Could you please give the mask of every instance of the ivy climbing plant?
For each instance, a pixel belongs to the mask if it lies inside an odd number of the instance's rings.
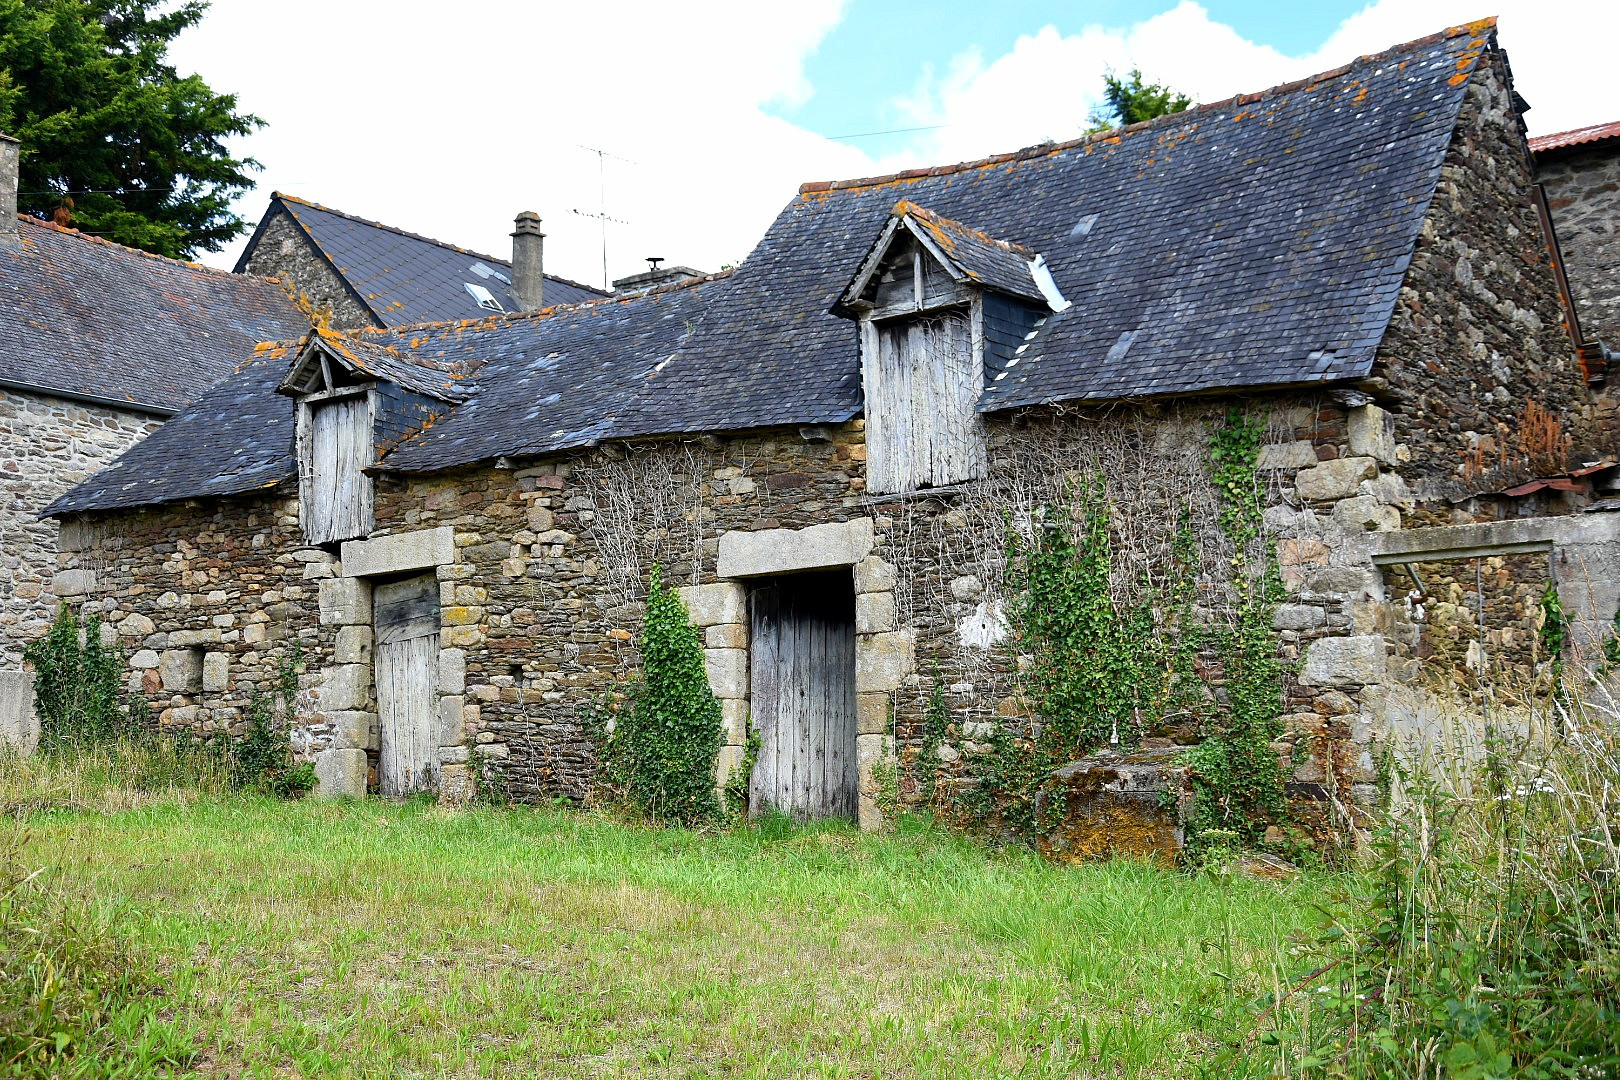
[[[708,683],[701,640],[680,597],[663,583],[659,567],[652,570],[644,624],[639,640],[643,669],[641,680],[629,690],[629,706],[619,717],[603,747],[604,764],[633,808],[655,819],[683,825],[702,825],[720,820],[722,810],[715,782],[716,763],[721,743],[721,708]]]
[[[1210,452],[1212,475],[1221,505],[1219,523],[1231,549],[1232,620],[1213,628],[1212,636],[1225,681],[1223,706],[1205,711],[1199,726],[1200,742],[1192,754],[1193,803],[1188,826],[1188,848],[1196,856],[1207,833],[1235,834],[1245,844],[1258,843],[1268,825],[1280,824],[1286,816],[1284,776],[1273,742],[1282,734],[1283,668],[1278,658],[1273,624],[1276,607],[1284,593],[1274,546],[1263,534],[1263,504],[1257,470],[1263,423],[1234,407],[1213,433]]]
[[[35,700],[40,726],[40,748],[46,750],[108,742],[128,733],[131,724],[148,718],[143,697],[139,706],[127,712],[124,704],[123,665],[119,652],[101,642],[101,620],[94,612],[82,620],[64,603],[46,636],[25,646],[24,659],[34,668]]]

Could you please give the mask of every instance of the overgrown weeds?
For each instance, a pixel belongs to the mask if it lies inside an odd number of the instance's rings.
[[[1620,707],[1611,693],[1594,683],[1584,695],[1510,731],[1469,726],[1465,717],[1445,716],[1444,737],[1392,763],[1392,803],[1375,840],[1376,866],[1341,918],[1305,950],[1310,972],[1271,1002],[1267,1017],[1286,1014],[1292,1037],[1280,1025],[1266,1033],[1280,1069],[1318,1076],[1597,1077],[1620,1073]]]
[[[155,801],[189,801],[200,796],[222,796],[238,788],[239,771],[225,746],[192,739],[147,735],[44,751],[28,758],[0,749],[0,814],[17,817],[39,810],[60,809],[109,813],[136,808]]]
[[[30,870],[23,858],[20,829],[0,837],[0,1075],[20,1077],[92,1077],[118,1075],[119,1061],[129,1065],[114,1019],[124,1006],[136,1004],[136,1012],[148,1011],[139,1001],[154,994],[152,985],[121,944],[85,907],[56,891],[41,870]],[[144,1061],[140,1075],[149,1075],[146,1067],[185,1064],[161,1050]]]

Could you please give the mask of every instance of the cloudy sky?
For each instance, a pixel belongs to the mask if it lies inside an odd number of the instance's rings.
[[[1103,71],[1136,68],[1205,102],[1317,72],[1453,24],[1495,13],[1534,135],[1620,118],[1608,57],[1620,29],[1620,5],[1611,0],[1204,0],[683,0],[617,0],[613,3],[405,0],[215,0],[204,22],[177,41],[172,59],[266,120],[266,127],[239,146],[265,166],[239,212],[256,221],[272,189],[489,253],[505,254],[513,214],[534,208],[546,221],[548,271],[593,284],[603,279],[601,209],[606,207],[609,276],[636,272],[650,255],[709,270],[740,261],[801,183],[967,159],[1079,134],[1098,99]],[[236,248],[205,259],[229,266]]]

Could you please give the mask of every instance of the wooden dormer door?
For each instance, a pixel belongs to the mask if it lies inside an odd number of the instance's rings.
[[[362,538],[370,533],[373,523],[372,483],[363,470],[373,463],[372,406],[366,392],[309,402],[302,407],[308,410],[301,432],[300,476],[301,510],[306,543],[319,544]]]

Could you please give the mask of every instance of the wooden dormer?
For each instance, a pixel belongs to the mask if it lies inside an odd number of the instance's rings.
[[[307,544],[322,545],[367,537],[374,526],[372,481],[365,471],[373,462],[377,380],[350,363],[320,332],[315,333],[278,389],[297,400],[296,441],[299,481],[300,524]]]
[[[993,319],[1006,307],[1042,313],[1062,305],[1038,255],[901,201],[833,311],[858,321],[865,410],[868,490],[875,494],[891,494],[981,479],[988,472],[985,433],[978,406],[985,380],[986,303],[990,301]]]

